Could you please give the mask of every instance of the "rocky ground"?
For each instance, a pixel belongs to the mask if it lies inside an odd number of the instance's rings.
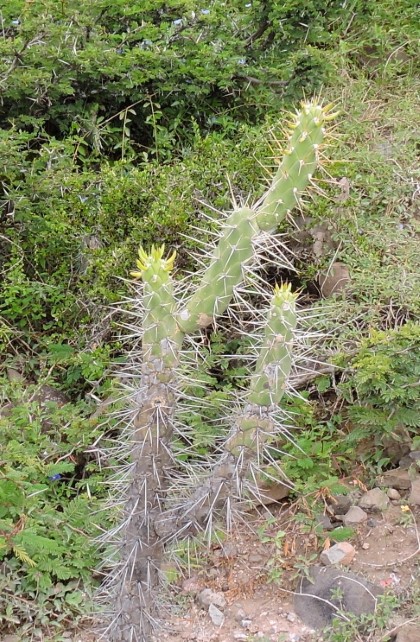
[[[351,617],[351,613],[374,613],[381,594],[396,595],[399,603],[386,626],[381,631],[373,616],[366,632],[358,637],[343,637],[343,642],[394,640],[398,642],[420,642],[420,612],[414,613],[411,608],[420,594],[420,535],[420,477],[413,462],[405,462],[411,464],[388,472],[377,480],[378,485],[369,491],[355,481],[349,496],[320,496],[323,508],[317,515],[305,500],[268,507],[270,512],[253,516],[252,530],[244,526],[235,530],[222,547],[214,547],[205,563],[180,584],[176,593],[177,613],[170,622],[170,631],[160,633],[159,640],[178,642],[232,642],[239,639],[248,642],[317,642],[323,639],[323,633],[334,616]],[[295,595],[300,592],[311,596]]]
[[[174,607],[167,630],[160,632],[157,642],[319,642],[329,639],[327,629],[333,617],[351,620],[353,614],[368,614],[365,632],[344,632],[333,638],[334,642],[420,642],[420,476],[419,469],[420,453],[411,453],[412,460],[378,478],[376,486],[369,491],[356,479],[349,483],[349,494],[335,496],[320,491],[314,508],[313,498],[302,498],[295,502],[286,499],[262,508],[251,517],[248,524],[239,525],[222,545],[214,546],[205,559],[195,560],[190,577],[179,580],[173,591],[172,600]],[[386,621],[381,619],[377,610],[381,595],[396,596],[396,602],[391,602],[391,617]],[[98,637],[86,630],[64,634],[73,642],[94,642]],[[7,636],[0,642],[20,642],[16,636]]]

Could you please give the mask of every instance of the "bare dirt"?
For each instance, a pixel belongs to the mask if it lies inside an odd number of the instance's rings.
[[[314,512],[303,500],[291,505],[288,501],[267,510],[266,514],[252,516],[248,525],[239,525],[221,546],[214,546],[187,579],[180,579],[173,592],[174,611],[167,628],[156,637],[159,642],[233,642],[240,640],[247,642],[317,642],[323,639],[321,631],[314,631],[304,624],[294,612],[293,601],[299,575],[306,567],[319,562],[319,554],[332,543],[328,533],[318,526]],[[356,527],[350,540],[356,550],[355,558],[347,568],[380,586],[385,590],[410,601],[410,592],[420,589],[420,511],[418,507],[408,509],[404,499],[390,503],[389,508],[382,513],[369,513],[369,520]],[[217,593],[227,602],[220,610],[224,623],[213,623],[207,607],[200,605],[200,592],[207,588]],[[407,618],[404,608],[392,617],[388,630],[396,635]],[[94,638],[86,631],[73,637],[74,642],[93,642]],[[385,639],[383,631],[378,639]],[[376,639],[370,636],[369,641]]]

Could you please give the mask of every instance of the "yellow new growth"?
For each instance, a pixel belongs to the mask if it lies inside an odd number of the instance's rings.
[[[172,255],[165,259],[163,257],[165,249],[165,244],[159,247],[152,246],[149,254],[148,255],[141,246],[138,251],[139,259],[136,260],[136,264],[140,271],[131,271],[129,274],[135,278],[142,278],[143,274],[147,269],[152,268],[168,272],[172,271],[177,252],[175,250]]]
[[[281,297],[282,302],[295,302],[298,296],[297,293],[291,291],[291,284],[284,284],[280,285],[280,286],[276,284],[274,288],[274,297]]]

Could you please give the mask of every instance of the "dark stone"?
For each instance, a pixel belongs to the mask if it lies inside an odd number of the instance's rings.
[[[334,515],[342,515],[346,514],[352,505],[352,501],[350,497],[346,495],[335,495],[332,499],[331,504],[330,502],[330,507]]]
[[[315,521],[315,526],[319,528],[321,528],[326,531],[329,531],[334,530],[335,526],[331,521],[327,515],[320,514],[322,515],[317,515]]]
[[[376,598],[384,592],[382,588],[353,573],[332,567],[325,567],[315,566],[310,569],[310,577],[302,577],[296,590],[294,605],[296,613],[306,625],[316,629],[322,629],[329,625],[334,617],[338,617],[340,611],[358,616],[375,612]]]

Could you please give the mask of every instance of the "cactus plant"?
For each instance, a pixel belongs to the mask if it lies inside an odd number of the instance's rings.
[[[171,276],[175,255],[164,259],[164,248],[153,248],[148,254],[141,248],[134,277],[142,279],[142,291],[134,304],[141,304],[142,325],[137,332],[141,341],[141,366],[134,362],[135,373],[130,397],[132,416],[121,438],[128,462],[122,484],[123,520],[113,533],[116,567],[104,588],[114,612],[104,637],[112,642],[150,642],[161,614],[159,605],[161,570],[166,545],[175,538],[184,539],[204,529],[210,536],[213,523],[219,518],[230,519],[232,503],[259,493],[254,480],[260,469],[261,453],[279,428],[277,418],[279,406],[292,365],[292,345],[296,322],[296,297],[288,286],[276,287],[262,324],[263,336],[250,385],[216,461],[193,476],[193,487],[185,493],[172,493],[173,474],[180,468],[171,444],[177,427],[176,411],[182,392],[180,385],[180,364],[185,336],[199,333],[227,311],[254,258],[258,240],[274,230],[282,219],[298,202],[299,196],[311,179],[317,162],[318,149],[324,138],[324,122],[331,118],[330,107],[323,108],[315,101],[303,106],[293,119],[285,155],[269,190],[255,207],[235,209],[226,219],[221,231],[219,241],[212,251],[209,264],[191,294],[178,301]]]

